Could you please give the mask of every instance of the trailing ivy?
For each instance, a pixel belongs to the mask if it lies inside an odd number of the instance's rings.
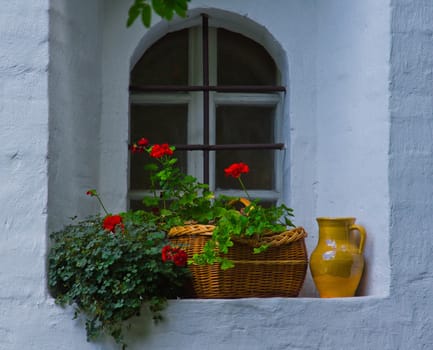
[[[176,266],[173,261],[162,262],[161,250],[167,243],[164,232],[158,231],[154,224],[147,222],[145,212],[138,211],[122,214],[123,226],[116,227],[115,233],[102,229],[103,218],[96,216],[74,223],[51,235],[52,245],[49,255],[48,276],[49,289],[59,305],[75,305],[75,316],[82,313],[86,316],[87,340],[95,339],[102,333],[110,334],[124,349],[126,346],[123,335],[125,321],[139,315],[143,308],[143,304],[147,304],[147,309],[156,321],[161,320],[161,314],[167,299],[178,296],[189,275],[186,267]]]

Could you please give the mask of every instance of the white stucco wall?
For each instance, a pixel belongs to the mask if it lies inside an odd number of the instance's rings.
[[[21,3],[1,1],[0,23],[0,133],[2,141],[0,148],[0,242],[0,349],[10,349],[19,348],[23,343],[22,338],[31,339],[31,335],[35,335],[33,326],[37,325],[35,309],[45,298],[45,286],[42,282],[45,278],[46,229],[47,213],[47,191],[48,107],[48,0],[30,1],[24,8]]]
[[[364,289],[371,297],[322,300],[318,298],[221,300],[171,300],[164,323],[154,326],[146,318],[135,321],[128,339],[132,349],[168,349],[178,348],[205,349],[300,349],[433,349],[431,280],[433,276],[430,236],[432,224],[433,166],[431,133],[433,116],[432,82],[433,46],[431,38],[433,23],[433,3],[427,0],[400,0],[363,2],[331,1],[289,1],[221,1],[217,4],[224,10],[241,14],[260,24],[276,39],[287,54],[287,76],[290,87],[286,112],[290,119],[290,165],[286,170],[292,180],[286,195],[296,210],[298,222],[310,231],[309,246],[315,245],[315,215],[356,215],[373,237],[367,245],[368,274]],[[77,206],[85,202],[78,192],[97,181],[113,210],[125,208],[126,169],[110,165],[112,157],[124,160],[127,135],[126,115],[129,61],[145,32],[140,25],[125,30],[123,17],[128,5],[115,0],[100,2],[56,0],[37,0],[30,2],[2,1],[0,16],[0,133],[3,141],[0,150],[0,223],[2,230],[0,237],[0,350],[116,349],[110,342],[86,343],[83,324],[72,319],[72,311],[60,309],[46,292],[45,264],[47,225],[57,226]],[[101,161],[95,164],[88,148],[98,151],[99,142],[93,130],[100,128]],[[206,8],[212,1],[192,1],[192,7]],[[341,168],[337,175],[327,168],[331,162]],[[339,131],[338,138],[327,138],[330,129]],[[78,214],[95,209],[91,203]],[[354,198],[343,185],[357,191]],[[360,162],[363,167],[359,173],[353,170]],[[55,200],[58,189],[63,200]],[[111,171],[115,172],[112,178],[104,175]]]
[[[390,42],[390,22],[389,1],[332,1],[318,1],[317,74],[317,158],[316,188],[317,194],[316,216],[331,216],[356,217],[359,224],[364,225],[367,231],[367,239],[365,249],[366,267],[361,288],[360,295],[386,295],[389,291],[389,256],[387,252],[389,243],[389,216],[390,210],[388,189],[389,126],[388,89]],[[317,233],[313,230],[313,237]]]
[[[49,96],[50,101],[49,184],[49,230],[57,229],[63,226],[66,218],[76,216],[83,217],[98,210],[97,202],[86,197],[85,193],[89,188],[98,188],[100,141],[99,135],[101,112],[101,81],[102,33],[101,29],[102,17],[101,1],[97,0],[90,1],[80,0],[72,2],[67,0],[52,0],[50,10],[50,53]]]

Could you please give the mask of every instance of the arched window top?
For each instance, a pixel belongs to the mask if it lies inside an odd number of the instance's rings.
[[[271,56],[263,46],[251,39],[241,34],[221,28],[213,29],[215,34],[216,60],[216,75],[217,85],[276,85],[279,75],[276,64]],[[169,33],[152,45],[135,65],[131,73],[131,85],[137,86],[144,85],[187,85],[193,83],[189,81],[190,69],[197,69],[189,64],[188,60],[191,48],[190,41],[192,37],[187,29]],[[201,58],[196,64],[203,65]]]
[[[219,85],[276,85],[278,76],[276,64],[268,52],[258,43],[240,34],[223,29],[218,29],[217,34],[217,80]]]
[[[144,54],[134,67],[131,73],[131,85],[188,85],[188,30],[185,29],[167,34],[162,38],[153,44]]]

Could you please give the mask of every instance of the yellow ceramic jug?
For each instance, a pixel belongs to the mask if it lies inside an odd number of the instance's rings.
[[[366,237],[366,232],[364,227],[355,224],[356,219],[351,217],[343,218],[323,218],[316,218],[319,228],[319,238],[318,243],[310,258],[310,269],[315,284],[322,298],[339,297],[350,297],[354,295],[361,278],[364,266],[363,250]],[[352,234],[355,230],[359,232],[359,243],[356,243],[356,235]]]

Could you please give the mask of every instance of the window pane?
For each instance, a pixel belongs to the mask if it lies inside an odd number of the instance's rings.
[[[131,142],[135,142],[142,137],[148,138],[152,144],[158,143],[183,144],[187,144],[187,105],[153,105],[149,106],[143,105],[131,105]],[[136,154],[131,154],[130,169],[130,189],[134,190],[150,188],[149,176],[143,170],[145,164],[154,161],[146,154],[138,153]],[[175,153],[182,171],[186,171],[187,167],[186,158],[186,153],[183,151],[176,151]]]
[[[218,85],[276,85],[277,69],[273,59],[261,45],[242,35],[222,29],[218,29],[217,40],[217,77]]]
[[[270,107],[221,106],[216,108],[216,144],[239,144],[262,143],[274,143],[274,121],[275,107]],[[220,151],[216,152],[216,187],[220,189],[240,189],[238,181],[224,176],[224,168],[235,162],[243,162],[249,165],[250,169],[250,173],[241,177],[247,189],[274,189],[274,150],[232,150],[228,151]]]
[[[167,34],[148,49],[132,70],[131,77],[131,85],[188,85],[188,29],[176,32]]]
[[[131,200],[129,209],[132,210],[147,210],[149,209],[145,207],[141,200]]]

